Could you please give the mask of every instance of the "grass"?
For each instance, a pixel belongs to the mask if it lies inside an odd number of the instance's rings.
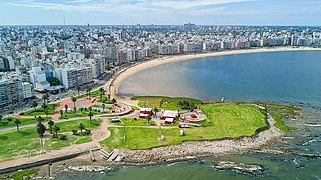
[[[103,97],[99,99],[98,102],[108,104],[113,104],[111,100],[109,99],[107,99],[109,98],[105,96],[101,96]]]
[[[150,125],[148,125],[148,124],[147,120],[140,119],[136,120],[127,118],[122,118],[122,120],[125,125],[126,126],[154,126],[156,125],[155,121],[150,121]],[[110,120],[111,124],[112,124],[120,126],[123,126],[121,122],[112,123]]]
[[[130,99],[134,100],[138,100],[139,101],[138,105],[141,107],[145,107],[162,109],[173,110],[183,110],[177,106],[177,102],[186,100],[184,101],[192,102],[197,106],[201,105],[202,103],[202,101],[196,99],[179,97],[171,98],[172,97],[158,96],[135,96]]]
[[[92,138],[90,137],[87,137],[80,139],[75,142],[75,144],[81,144],[89,142],[93,141],[92,140]]]
[[[78,120],[66,122],[56,123],[55,125],[59,126],[60,127],[60,131],[58,132],[71,132],[73,130],[78,130],[79,125],[82,123],[86,129],[91,130],[92,130],[100,126],[102,122],[102,120],[100,119],[93,119],[91,123],[87,119],[85,120]]]
[[[23,113],[19,114],[22,116],[33,116],[46,115],[44,110],[41,106],[40,108],[36,108],[36,110],[32,109],[34,110],[27,111]],[[61,105],[57,104],[49,104],[48,107],[48,115],[52,115],[55,114],[55,109]]]
[[[32,124],[38,123],[38,120],[36,118],[16,118],[12,117],[13,118],[9,117],[11,118],[5,118],[1,120],[0,125],[0,129],[7,128],[16,127],[16,124],[14,123],[16,119],[17,119],[22,123],[19,126],[27,125]],[[48,121],[52,118],[50,117],[43,117],[45,123],[46,122]]]
[[[24,170],[16,172],[10,176],[12,177],[10,178],[13,178],[15,180],[23,180],[30,179],[30,176],[36,174],[38,171],[38,169],[26,169],[28,170]]]
[[[20,132],[14,131],[9,131],[0,133],[0,162],[6,161],[23,157],[36,156],[40,150],[40,139],[37,134],[36,127],[26,128],[20,130]],[[97,128],[101,124],[102,120],[92,120],[92,124],[89,123],[89,120],[78,120],[80,121],[75,121],[56,123],[61,129],[58,134],[65,132],[71,132],[72,129],[78,129],[79,124],[82,122],[86,129],[91,130]],[[50,138],[45,141],[45,150],[49,150],[60,149],[64,147],[69,146],[77,140],[76,136],[70,135],[72,136],[67,136],[67,140],[63,141],[64,140]]]
[[[58,133],[58,138],[51,138],[45,141],[45,149],[56,150],[61,149],[61,148],[69,146],[74,143],[77,139],[76,137],[71,136],[67,136],[67,138],[68,139],[64,140],[59,139],[59,135]]]
[[[105,140],[100,142],[106,149],[111,150],[115,148],[136,149],[147,149],[162,146],[179,144],[185,141],[215,140],[230,138],[238,138],[246,136],[251,136],[257,133],[258,129],[264,129],[268,127],[266,117],[257,106],[245,104],[217,104],[213,105],[201,105],[204,112],[208,117],[206,124],[208,127],[193,127],[186,130],[188,135],[186,136],[180,136],[178,131],[182,130],[177,128],[173,129],[162,129],[161,131],[167,140],[161,141],[158,140],[159,134],[159,129],[141,128],[126,128],[126,142],[123,141],[123,128],[110,128],[111,132],[111,136]]]
[[[91,91],[89,96],[92,97],[100,97],[100,93],[101,94],[99,90],[95,90],[97,91]],[[86,97],[87,97],[87,93],[76,97],[76,99],[80,99]]]
[[[84,109],[83,111],[79,110],[76,111],[76,113],[72,112],[68,112],[62,113],[64,114],[60,117],[58,118],[61,119],[67,119],[79,117],[86,117],[90,118],[89,117],[88,115],[90,111],[87,109],[88,110]],[[103,114],[107,114],[106,113],[102,112],[97,112],[99,111],[92,110],[92,112],[94,116]]]
[[[284,119],[287,119],[293,117],[298,114],[296,112],[301,109],[294,106],[288,105],[283,105],[270,103],[260,102],[256,104],[258,104],[266,108],[267,112],[274,118],[276,122],[275,126],[280,129],[284,131],[284,132],[288,132],[296,129],[297,128],[286,126],[284,123]]]

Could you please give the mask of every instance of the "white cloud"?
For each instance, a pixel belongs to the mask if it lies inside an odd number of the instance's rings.
[[[186,9],[198,7],[203,6],[216,5],[230,3],[241,2],[245,2],[250,1],[252,0],[167,0],[163,1],[159,1],[154,4],[157,5],[164,7],[168,7],[176,9]]]

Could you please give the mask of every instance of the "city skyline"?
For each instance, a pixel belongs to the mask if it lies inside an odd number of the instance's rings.
[[[66,20],[66,25],[83,25],[88,24],[99,25],[122,24],[126,25],[143,24],[175,25],[182,24],[189,22],[201,25],[254,25],[315,26],[321,25],[319,20],[321,17],[321,3],[316,0],[305,0],[307,1],[295,0],[292,1],[286,0],[281,1],[271,0],[196,0],[192,1],[188,0],[181,0],[177,1],[171,0],[154,0],[152,1],[142,0],[58,0],[53,2],[49,0],[14,0],[10,1],[6,0],[0,3],[2,9],[0,16],[9,18],[3,18],[0,22],[1,25],[57,25],[64,24],[64,16]]]

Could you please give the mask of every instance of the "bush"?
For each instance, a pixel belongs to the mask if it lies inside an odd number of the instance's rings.
[[[55,133],[53,136],[52,134],[52,138],[58,138],[58,137]]]
[[[72,130],[73,135],[77,135],[77,132],[79,131],[75,130]]]
[[[85,131],[86,135],[87,135],[91,134],[91,130],[85,129]]]
[[[62,135],[62,137],[61,135],[59,139],[62,140],[67,140],[67,136],[66,135]]]

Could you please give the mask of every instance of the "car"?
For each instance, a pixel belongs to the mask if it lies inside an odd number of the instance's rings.
[[[111,121],[112,123],[121,122],[121,120],[119,119],[112,119]]]
[[[180,123],[179,128],[189,128],[189,125],[187,124],[181,124]]]

